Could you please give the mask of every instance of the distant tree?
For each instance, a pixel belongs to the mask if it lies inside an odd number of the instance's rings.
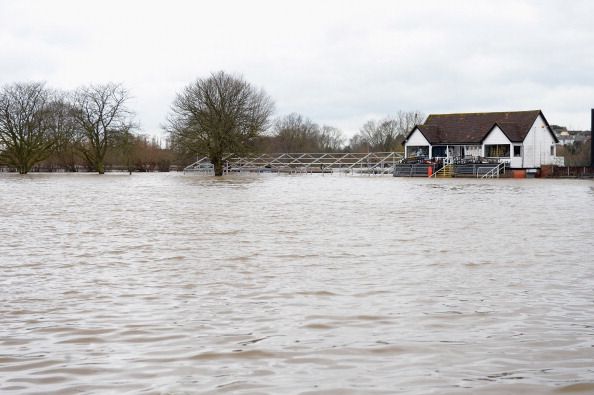
[[[214,167],[216,177],[223,175],[224,155],[230,153],[241,154],[250,149],[254,140],[268,128],[269,120],[274,108],[273,102],[263,90],[255,88],[242,78],[220,71],[207,78],[198,79],[184,88],[177,96],[172,105],[166,128],[170,134],[171,140],[178,152],[190,152],[207,155]]]
[[[400,111],[394,116],[390,116],[378,121],[372,120],[366,122],[360,129],[359,133],[352,137],[349,144],[350,150],[355,152],[374,151],[398,151],[402,150],[401,143],[408,132],[416,125],[421,123],[424,119],[424,115],[419,112],[408,112]]]
[[[383,133],[385,128],[380,127],[381,122],[379,123],[374,120],[369,120],[360,128],[359,135],[361,136],[361,140],[374,150],[384,151],[384,137]]]
[[[113,144],[117,136],[126,133],[133,127],[132,114],[128,109],[129,93],[121,84],[110,83],[99,85],[92,85],[79,88],[73,93],[73,104],[75,108],[74,117],[79,133],[78,148],[89,165],[100,174],[105,174],[105,156],[109,147]]]
[[[576,142],[566,145],[558,146],[557,153],[558,156],[564,157],[565,166],[589,166],[591,163],[591,145],[590,140],[586,140],[582,142]]]
[[[114,152],[120,155],[114,161],[125,165],[128,171],[164,171],[168,171],[171,164],[171,152],[167,149],[161,148],[160,144],[157,140],[146,135],[136,135],[128,133],[120,137]]]
[[[16,169],[21,174],[26,174],[37,163],[45,159],[49,156],[55,140],[46,124],[50,95],[43,83],[37,82],[30,83],[16,83],[2,87],[0,94],[0,161]]]
[[[340,150],[344,142],[344,138],[341,131],[337,128],[325,125],[321,127],[317,124],[297,113],[293,113],[279,118],[274,122],[272,133],[272,142],[271,144],[276,152],[335,152]]]
[[[272,133],[275,143],[276,152],[313,152],[318,151],[317,142],[317,138],[319,134],[319,126],[310,120],[297,113],[293,113],[276,119],[274,123]]]
[[[404,111],[400,110],[393,119],[396,121],[396,130],[398,134],[406,136],[415,126],[420,124],[425,121],[425,116],[422,112],[418,111]]]
[[[368,142],[362,135],[363,134],[359,133],[351,137],[349,141],[347,148],[346,147],[347,152],[351,152],[362,153],[372,151],[372,147]]]
[[[79,153],[77,147],[77,124],[74,116],[76,111],[72,104],[67,100],[66,94],[62,93],[56,93],[54,99],[47,105],[47,115],[46,126],[49,131],[54,137],[54,143],[51,154],[45,164],[50,168],[56,167],[64,169],[68,171],[75,171],[79,160]]]
[[[341,130],[335,127],[323,125],[320,131],[320,142],[319,144],[320,148],[320,152],[336,152],[340,151],[343,147],[346,140]]]

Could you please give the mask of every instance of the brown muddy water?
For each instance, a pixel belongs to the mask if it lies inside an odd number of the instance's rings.
[[[204,394],[555,394],[594,393],[594,181],[568,180],[438,180],[359,176],[239,176],[217,179],[184,174],[85,175],[2,175],[0,181],[0,394]]]

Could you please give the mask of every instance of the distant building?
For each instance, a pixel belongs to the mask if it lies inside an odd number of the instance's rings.
[[[583,144],[588,143],[591,139],[591,132],[589,131],[570,131],[569,133],[573,135],[573,136],[574,141],[572,142]]]
[[[471,160],[478,161],[485,159],[492,161],[507,162],[512,169],[537,169],[543,165],[560,164],[563,158],[556,157],[556,144],[560,142],[540,110],[527,111],[478,113],[430,114],[424,124],[415,126],[408,134],[404,142],[406,158],[421,157],[430,160],[440,159],[447,163],[453,163],[457,160]]]
[[[575,134],[569,131],[566,127],[557,125],[551,125],[551,129],[552,129],[559,142],[560,145],[566,145],[571,144],[575,142]]]

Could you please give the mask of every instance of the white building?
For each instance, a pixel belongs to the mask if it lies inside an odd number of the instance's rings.
[[[442,159],[447,163],[453,163],[459,160],[469,160],[473,161],[488,160],[506,162],[514,169],[537,169],[543,165],[562,164],[563,158],[556,157],[556,145],[558,141],[541,110],[528,111],[480,113],[441,114],[430,114],[423,125],[415,125],[404,141],[406,158],[421,157],[427,159]]]

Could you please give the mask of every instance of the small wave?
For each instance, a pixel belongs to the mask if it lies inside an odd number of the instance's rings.
[[[555,393],[566,394],[594,394],[594,382],[590,383],[578,383],[564,386],[555,390]]]
[[[57,342],[57,344],[85,344],[104,343],[105,341],[106,340],[99,337],[88,336],[86,337],[77,337],[70,339],[68,339]]]
[[[337,327],[336,325],[320,323],[310,323],[312,324],[307,324],[302,327],[310,329],[316,329],[327,330],[332,329]]]
[[[4,358],[0,359],[0,363],[4,364],[0,367],[0,371],[8,372],[9,371],[23,371],[34,370],[39,368],[43,368],[63,363],[65,362],[61,360],[44,360],[36,361],[26,360],[11,358],[5,358],[8,360],[6,365],[3,361],[5,360]]]
[[[323,291],[304,291],[296,292],[297,295],[312,296],[338,296],[340,295],[333,292],[325,290],[321,290]]]
[[[282,358],[283,356],[277,353],[260,350],[236,350],[232,352],[205,352],[194,355],[188,359],[195,360],[202,360],[239,359],[261,359]]]

